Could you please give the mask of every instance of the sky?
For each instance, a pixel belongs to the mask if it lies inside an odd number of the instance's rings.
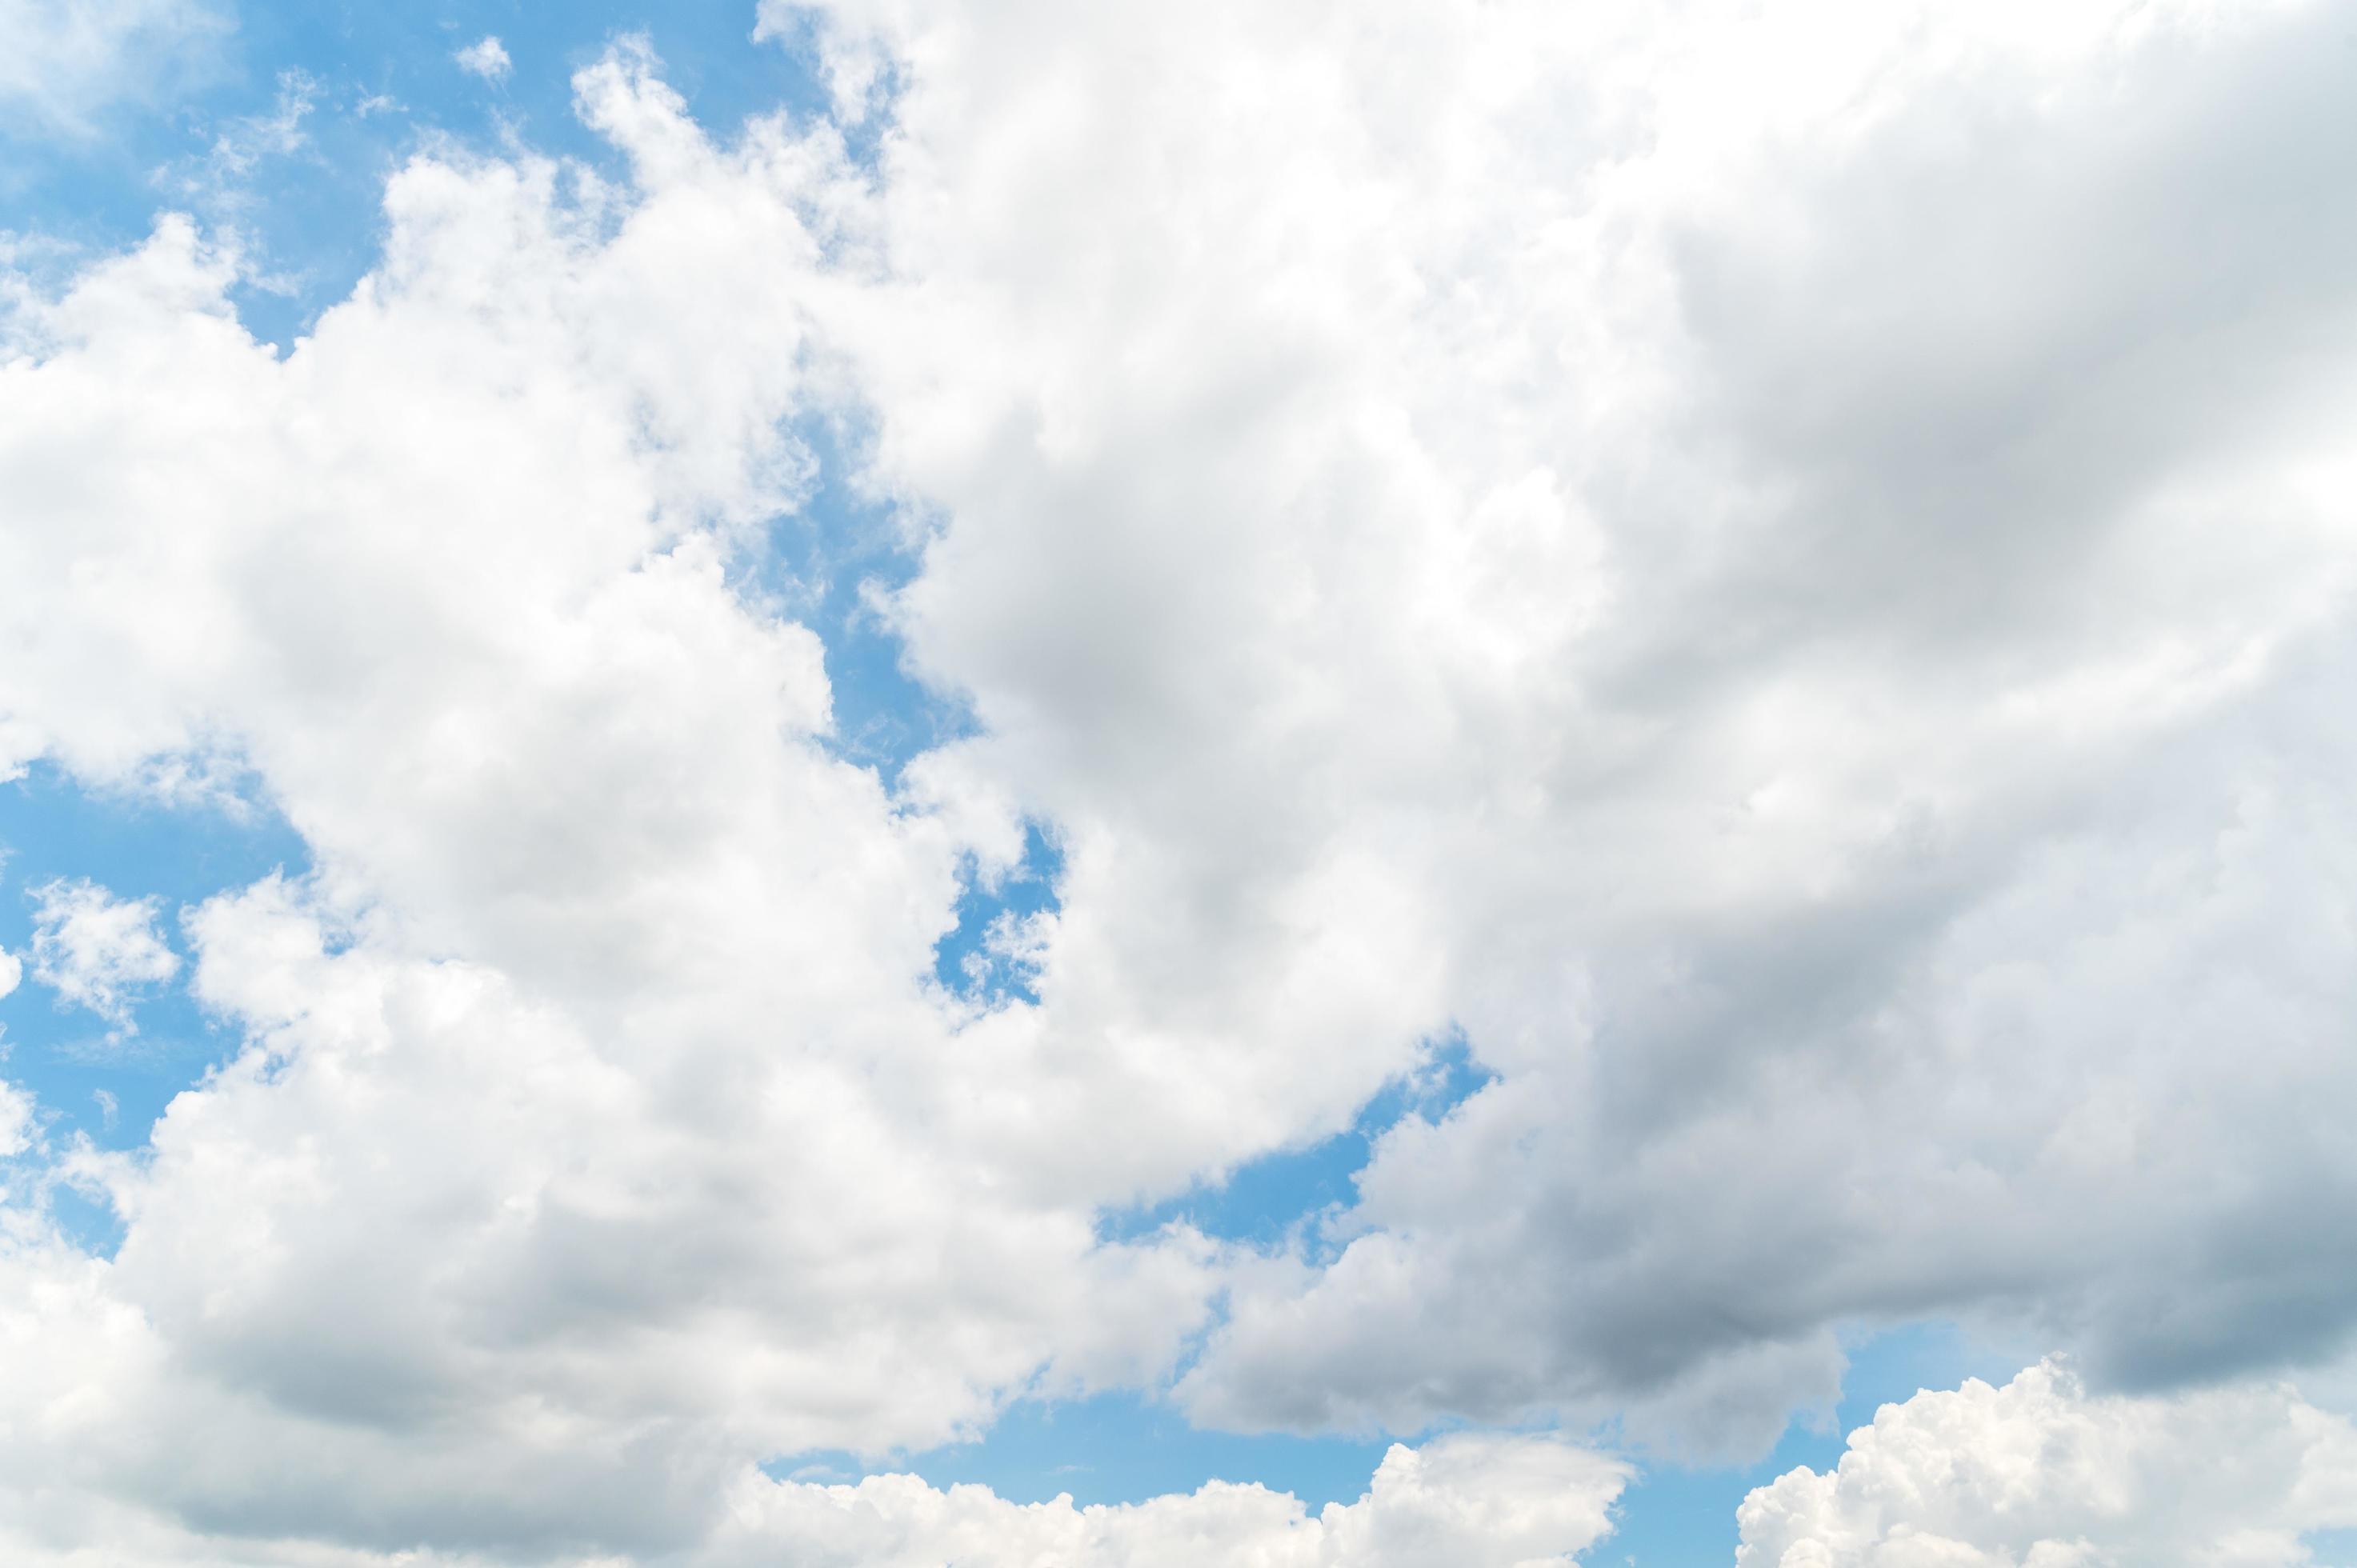
[[[38,1568],[2349,1568],[2357,1541],[2357,7],[2303,0],[1465,4],[1458,0],[859,0],[396,6],[221,0],[0,0],[0,1558]]]

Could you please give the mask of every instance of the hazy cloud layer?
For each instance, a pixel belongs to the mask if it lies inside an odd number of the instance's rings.
[[[0,0],[0,126],[13,120],[46,134],[80,137],[93,134],[93,117],[113,103],[166,90],[213,68],[219,39],[231,29],[229,7],[204,0]]]

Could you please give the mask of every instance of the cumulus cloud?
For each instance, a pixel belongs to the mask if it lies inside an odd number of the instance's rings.
[[[1870,1564],[1937,1564],[1963,1568],[2181,1568],[2226,1563],[2268,1568],[2310,1563],[2303,1533],[2357,1525],[2357,1431],[2346,1418],[2312,1408],[2287,1387],[2255,1385],[2157,1399],[2091,1395],[2069,1369],[2048,1361],[1998,1389],[1974,1380],[1954,1392],[1927,1391],[1878,1411],[1872,1424],[1854,1432],[1838,1466],[1824,1476],[1802,1467],[1753,1492],[1739,1510],[1738,1568],[1865,1568]]]
[[[22,964],[20,959],[0,948],[0,997],[4,997],[16,989],[22,978]]]
[[[576,79],[577,108],[627,172],[435,145],[389,180],[381,263],[283,357],[236,321],[236,260],[185,217],[10,315],[0,371],[0,775],[37,758],[116,790],[246,768],[307,842],[316,873],[222,892],[187,916],[195,993],[243,1042],[124,1156],[78,1147],[59,1169],[123,1219],[113,1259],[85,1256],[27,1199],[0,1225],[0,1462],[29,1552],[107,1534],[124,1560],[307,1561],[774,1558],[770,1520],[810,1553],[1174,1553],[1199,1538],[1300,1563],[1540,1562],[1597,1538],[1619,1470],[1566,1444],[1469,1436],[1394,1453],[1362,1504],[1318,1515],[1245,1487],[1098,1514],[880,1479],[840,1491],[759,1481],[754,1464],[817,1446],[879,1455],[978,1433],[1012,1397],[1168,1386],[1204,1422],[1311,1430],[1618,1422],[1646,1442],[1752,1452],[1839,1380],[1838,1327],[1932,1315],[2000,1319],[2070,1347],[2100,1382],[2153,1389],[2333,1361],[2349,1347],[2357,1083],[2341,1039],[2357,968],[2349,426],[2357,280],[2335,18],[2305,5],[1599,6],[841,0],[813,22],[840,117],[698,126],[642,43],[620,43]],[[852,489],[892,507],[907,579],[866,594],[970,731],[890,776],[845,757],[822,639],[758,585],[816,483],[812,420],[847,433]],[[1255,1251],[1174,1226],[1113,1242],[1103,1218],[1335,1133],[1458,1036],[1490,1077],[1461,1107],[1383,1133],[1348,1207],[1299,1245]],[[48,966],[101,1012],[173,973],[150,908],[62,882]],[[1053,916],[1002,925],[985,951],[1027,984],[987,1003],[942,990],[934,958],[966,892],[1019,861],[1029,821],[1061,851]],[[93,899],[116,936],[70,953],[71,910]]]
[[[1154,1380],[1208,1310],[1212,1249],[1184,1230],[1102,1245],[1094,1219],[1121,1177],[1021,1160],[1028,1109],[931,974],[973,855],[952,813],[903,800],[830,750],[831,703],[818,639],[740,589],[732,569],[804,479],[785,421],[804,395],[806,311],[832,194],[851,175],[832,138],[768,122],[727,151],[705,144],[640,56],[625,51],[582,78],[583,108],[640,159],[646,184],[627,211],[576,206],[554,164],[420,160],[394,179],[385,266],[283,360],[240,329],[223,297],[234,266],[178,219],[24,319],[25,348],[0,370],[0,470],[46,527],[0,530],[1,618],[26,650],[0,677],[10,759],[48,755],[84,779],[139,789],[154,758],[236,752],[310,843],[318,875],[227,893],[188,917],[197,996],[247,1036],[245,1051],[172,1104],[136,1158],[85,1153],[72,1174],[123,1217],[122,1246],[102,1267],[36,1233],[7,1247],[20,1348],[57,1345],[72,1383],[12,1379],[12,1473],[228,1538],[293,1536],[371,1552],[426,1543],[496,1555],[685,1552],[711,1532],[747,1464],[799,1449],[925,1446],[978,1429],[1006,1397]],[[96,890],[57,886],[53,970],[93,1005],[121,999],[135,968],[96,961],[77,912],[145,929]],[[225,1435],[194,1462],[166,1434],[199,1428]],[[1074,1062],[1060,1094],[1085,1114],[1089,1064]]]
[[[1563,1563],[1609,1532],[1609,1507],[1626,1479],[1625,1467],[1592,1453],[1544,1438],[1457,1436],[1416,1449],[1394,1445],[1359,1501],[1310,1515],[1296,1498],[1253,1485],[1213,1483],[1189,1496],[1159,1498],[1136,1506],[1074,1508],[1068,1499],[1018,1507],[972,1486],[939,1491],[909,1476],[873,1477],[855,1487],[753,1486],[742,1497],[737,1529],[752,1540],[792,1542],[796,1562],[816,1568],[929,1568],[944,1561],[996,1568],[1040,1563],[1083,1563],[1109,1568],[1184,1568],[1209,1562],[1257,1563],[1272,1568],[1530,1568]]]
[[[500,40],[495,36],[487,35],[477,42],[457,50],[453,57],[460,69],[485,81],[495,82],[505,79],[511,71],[511,59]]]
[[[2348,1191],[2345,1054],[2323,1048],[2347,1007],[2351,823],[2330,780],[2348,743],[2346,459],[2357,231],[2317,194],[2341,182],[2336,19],[2318,6],[1493,8],[1478,27],[1410,3],[1369,8],[1210,6],[1159,19],[1036,7],[987,29],[920,4],[840,6],[841,43],[901,62],[880,241],[891,303],[844,322],[878,412],[877,471],[944,519],[895,609],[919,666],[983,717],[967,758],[1065,833],[1064,904],[1039,967],[1046,1029],[1178,1065],[1150,1139],[1099,1123],[1146,1187],[1328,1129],[1452,1025],[1498,1080],[1450,1120],[1385,1139],[1329,1261],[1250,1272],[1185,1393],[1206,1420],[1297,1428],[1628,1412],[1663,1439],[1751,1453],[1837,1382],[1836,1323],[1920,1314],[2024,1316],[2109,1376],[2163,1380],[2334,1357],[2350,1335],[2344,1256],[2296,1219],[2312,1191]],[[2250,1185],[2222,1190],[2203,1174],[2267,1125]],[[1046,60],[1019,112],[972,85]]]
[[[1390,1451],[1357,1503],[1329,1504],[1314,1516],[1297,1498],[1254,1485],[1212,1481],[1193,1494],[1162,1496],[1132,1505],[1074,1507],[1068,1496],[1033,1506],[1011,1503],[975,1485],[940,1490],[908,1474],[873,1476],[852,1487],[778,1482],[748,1470],[730,1486],[726,1516],[695,1560],[726,1568],[791,1562],[800,1568],[936,1568],[947,1562],[975,1568],[1191,1568],[1208,1562],[1285,1568],[1554,1568],[1609,1532],[1609,1508],[1625,1477],[1617,1463],[1549,1439],[1460,1436]],[[95,1525],[113,1562],[135,1567],[263,1559],[294,1568],[462,1568],[489,1559],[438,1552],[376,1553],[254,1541],[240,1548],[265,1557],[215,1558],[221,1547],[154,1518],[76,1516],[70,1503],[47,1498],[37,1503],[32,1526],[0,1524],[0,1541],[30,1568],[81,1559],[43,1543],[44,1529]]]
[[[181,964],[156,928],[162,902],[156,898],[123,899],[86,879],[59,879],[30,889],[35,921],[29,950],[35,981],[55,991],[60,1003],[85,1008],[101,1015],[124,1033],[135,1032],[131,1020],[131,1005],[144,993],[173,979]]]

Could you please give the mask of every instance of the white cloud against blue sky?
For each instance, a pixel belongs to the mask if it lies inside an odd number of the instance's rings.
[[[456,51],[453,58],[461,69],[488,81],[498,81],[505,79],[511,71],[513,63],[497,36],[486,35],[474,43]]]
[[[0,5],[0,123],[17,134],[84,138],[99,134],[98,118],[126,102],[147,112],[167,107],[175,92],[210,76],[221,64],[218,51],[233,26],[229,7],[206,0],[8,0]]]
[[[0,4],[0,37],[52,64],[0,80],[0,1553],[28,1563],[1114,1564],[2087,1564],[2330,1562],[2356,1515],[2357,1058],[2341,1047],[2357,972],[2350,424],[2357,392],[2351,16],[2331,4],[1647,5],[837,2],[546,14]]]
[[[29,951],[33,979],[56,993],[59,1004],[84,1008],[128,1030],[132,1001],[141,993],[164,984],[178,973],[181,963],[157,930],[159,907],[156,899],[120,899],[88,880],[46,882],[27,891],[35,915]]]

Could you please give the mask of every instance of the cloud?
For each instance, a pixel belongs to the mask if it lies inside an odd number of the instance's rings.
[[[121,101],[167,96],[211,68],[213,53],[231,25],[221,7],[197,0],[86,0],[65,6],[37,0],[0,0],[0,115],[27,115],[49,131],[88,135],[100,111]]]
[[[539,1559],[710,1560],[772,1514],[850,1551],[1163,1550],[1157,1525],[1377,1563],[1553,1552],[1594,1535],[1617,1470],[1572,1448],[1474,1436],[1426,1444],[1335,1516],[1240,1487],[1098,1517],[896,1482],[776,1490],[751,1466],[822,1447],[878,1456],[978,1433],[1011,1398],[1167,1386],[1204,1422],[1311,1430],[1618,1423],[1635,1442],[1749,1453],[1838,1384],[1842,1326],[1940,1315],[1998,1322],[2072,1348],[2106,1399],[2347,1357],[2354,915],[2348,341],[2357,322],[2335,24],[2320,6],[1445,6],[842,4],[813,24],[847,108],[890,120],[866,158],[824,118],[700,128],[642,44],[620,43],[576,79],[576,106],[628,173],[435,145],[389,180],[381,263],[283,357],[238,325],[234,259],[185,217],[13,313],[0,373],[0,773],[37,758],[114,790],[245,768],[305,839],[316,874],[224,891],[187,916],[194,991],[241,1043],[132,1153],[58,1156],[124,1223],[113,1260],[85,1256],[16,1187],[0,1240],[12,1373],[0,1380],[0,1460],[47,1544],[113,1532],[124,1556]],[[866,593],[971,731],[892,776],[845,759],[823,640],[760,586],[817,486],[813,421],[846,433],[853,490],[892,505],[907,579]],[[1107,1242],[1102,1219],[1329,1136],[1458,1036],[1490,1077],[1460,1107],[1384,1133],[1347,1209],[1272,1253],[1172,1228]],[[1053,916],[1002,927],[989,955],[1025,982],[987,1004],[942,989],[934,956],[967,891],[1019,860],[1028,820],[1061,852]]]
[[[124,1034],[135,1033],[130,1008],[142,993],[173,979],[181,964],[156,927],[162,905],[157,898],[118,899],[106,889],[83,879],[58,879],[30,889],[35,922],[29,949],[33,979],[57,992],[60,1004],[80,1006],[100,1015]]]
[[[1074,1509],[1067,1498],[1042,1505],[1014,1506],[974,1486],[938,1491],[911,1477],[876,1477],[853,1486],[751,1486],[740,1497],[738,1529],[754,1541],[791,1545],[796,1562],[820,1568],[918,1568],[944,1562],[992,1566],[1069,1562],[1114,1568],[1176,1568],[1212,1561],[1305,1568],[1535,1568],[1564,1563],[1610,1531],[1609,1507],[1627,1478],[1624,1466],[1576,1447],[1544,1438],[1461,1436],[1439,1439],[1419,1450],[1394,1444],[1358,1503],[1330,1504],[1312,1517],[1296,1498],[1254,1486],[1214,1482],[1190,1496],[1158,1498],[1138,1505]]]
[[[453,57],[460,69],[487,81],[495,82],[505,79],[511,71],[511,59],[497,36],[487,35],[479,40],[457,51]]]
[[[953,926],[970,846],[952,823],[996,820],[906,801],[831,750],[831,697],[818,639],[744,588],[739,567],[806,480],[788,429],[813,373],[799,279],[815,286],[825,202],[854,175],[829,137],[766,123],[737,149],[705,145],[640,57],[621,54],[582,79],[589,114],[627,132],[647,183],[619,211],[569,206],[553,164],[420,159],[393,181],[385,264],[284,359],[245,334],[224,301],[234,266],[180,219],[26,316],[27,349],[0,368],[0,471],[46,528],[0,528],[0,622],[27,646],[0,676],[8,744],[118,789],[139,789],[156,757],[236,757],[307,839],[317,876],[229,891],[186,917],[196,996],[245,1042],[227,1064],[176,1100],[134,1157],[81,1152],[70,1174],[124,1220],[116,1255],[96,1266],[28,1216],[0,1240],[25,1344],[54,1347],[72,1382],[8,1379],[11,1475],[209,1539],[296,1538],[358,1552],[686,1553],[719,1526],[735,1477],[759,1459],[813,1448],[923,1448],[980,1429],[1006,1398],[1156,1381],[1209,1309],[1213,1248],[1182,1230],[1105,1245],[1094,1223],[1122,1176],[1029,1159],[1003,1047],[961,1038],[971,1011],[933,980],[933,944]],[[178,1444],[186,1422],[223,1435],[202,1455]],[[61,885],[59,908],[104,901]]]
[[[1548,1438],[1458,1437],[1390,1450],[1361,1499],[1310,1514],[1297,1498],[1254,1485],[1212,1481],[1195,1493],[1157,1497],[1133,1505],[1074,1507],[1069,1498],[1019,1506],[972,1484],[939,1490],[909,1474],[871,1476],[855,1486],[777,1482],[750,1470],[733,1481],[726,1520],[690,1561],[723,1568],[789,1562],[809,1568],[936,1568],[946,1561],[978,1568],[1087,1563],[1092,1568],[1188,1568],[1210,1561],[1302,1568],[1552,1568],[1609,1533],[1609,1508],[1625,1480],[1620,1466]],[[47,1497],[16,1512],[0,1532],[13,1561],[38,1566],[79,1559],[48,1546],[42,1536],[77,1526],[126,1566],[264,1560],[300,1568],[390,1568],[395,1563],[456,1568],[490,1559],[434,1552],[376,1553],[254,1541],[243,1547],[264,1557],[215,1557],[221,1547],[149,1518],[78,1515],[75,1499]]]
[[[1047,1033],[1164,1085],[1079,1133],[1149,1190],[1327,1133],[1453,1027],[1498,1080],[1445,1122],[1385,1139],[1327,1251],[1247,1271],[1184,1394],[1203,1420],[1299,1430],[1622,1415],[1656,1440],[1750,1454],[1838,1382],[1837,1325],[1930,1314],[2024,1320],[2103,1376],[2146,1383],[2330,1360],[2350,1343],[2344,1254],[2307,1245],[2306,1194],[2350,1191],[2352,1149],[2314,1110],[2344,1102],[2351,822],[2330,782],[2348,747],[2348,467],[2334,435],[2357,318],[2357,229],[2316,198],[2354,172],[2332,137],[2340,25],[2318,6],[1820,7],[1775,13],[1499,6],[1474,27],[1409,3],[1377,8],[1213,6],[1163,19],[1041,7],[984,29],[950,5],[841,5],[834,45],[895,60],[895,139],[878,209],[883,303],[839,318],[877,416],[876,485],[941,520],[895,609],[917,668],[981,716],[963,762],[1062,833],[1066,872],[1036,982]],[[979,89],[1021,60],[1054,61],[1018,109]],[[2253,1175],[2228,1193],[2202,1176],[2229,1150]]]
[[[37,1136],[36,1106],[32,1097],[16,1085],[0,1080],[0,1159],[15,1158],[31,1147]]]
[[[16,990],[22,978],[22,964],[20,960],[5,950],[0,950],[0,997],[4,997]]]
[[[1802,1467],[1751,1493],[1739,1511],[1738,1568],[1863,1568],[1866,1564],[1934,1563],[1962,1568],[2192,1567],[2196,1564],[2294,1565],[2312,1561],[2303,1533],[2357,1525],[2357,1427],[2306,1403],[2287,1387],[2248,1385],[2167,1398],[2093,1397],[2068,1369],[2050,1361],[2025,1371],[2001,1389],[1974,1380],[1954,1392],[1926,1391],[1878,1411],[1872,1424],[1854,1432],[1838,1466],[1824,1476]]]

